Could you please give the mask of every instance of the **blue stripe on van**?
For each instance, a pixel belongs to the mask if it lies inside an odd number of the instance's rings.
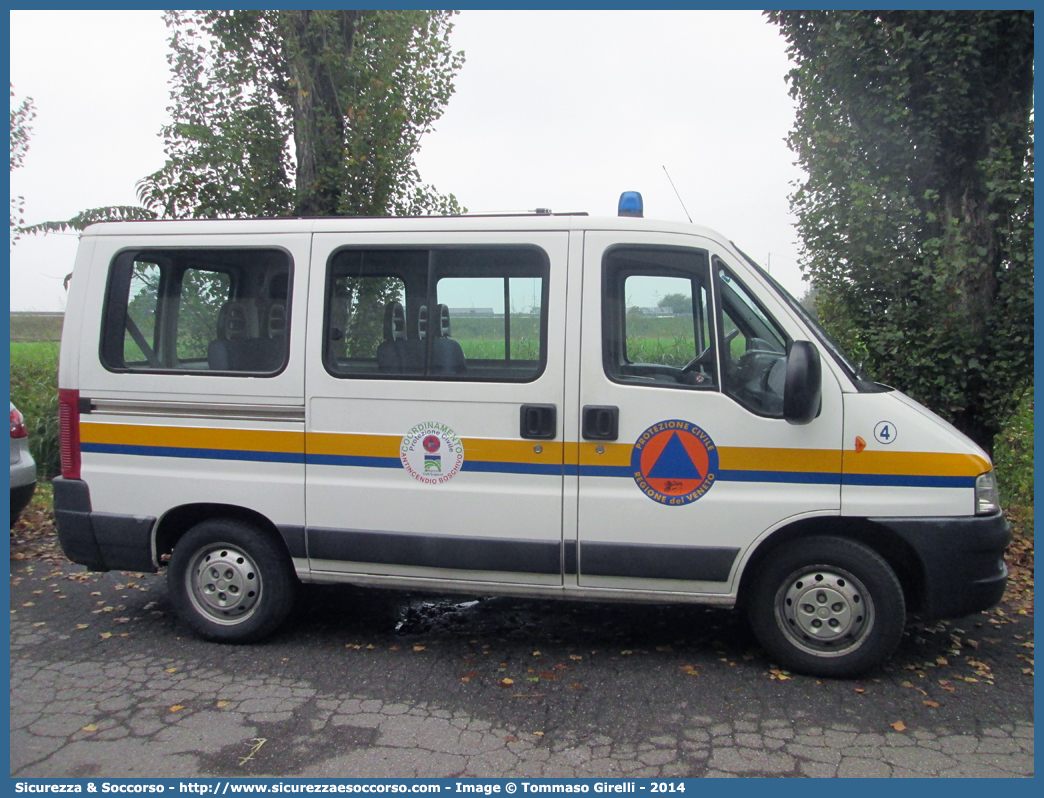
[[[750,482],[765,482],[799,484],[816,484],[841,485],[841,475],[837,473],[809,472],[762,471],[746,470],[719,470],[716,474],[716,480],[723,481]]]
[[[220,449],[115,444],[93,443],[82,443],[81,448],[82,452],[145,456],[243,461],[293,463],[300,464],[304,462],[304,455],[297,453]]]
[[[579,476],[600,477],[622,477],[633,478],[633,469],[629,466],[609,466],[579,465]],[[571,475],[576,475],[576,471],[572,471]],[[571,468],[577,468],[575,465]]]
[[[975,488],[976,476],[943,476],[919,475],[843,474],[843,485],[869,486],[947,488]]]
[[[499,473],[511,473],[562,476],[564,468],[562,464],[547,464],[491,461],[465,460],[461,467],[461,471],[467,471]]]
[[[374,456],[367,456],[316,454],[306,454],[305,463],[312,465],[323,465],[380,468],[402,468],[402,464],[399,458],[394,458]]]

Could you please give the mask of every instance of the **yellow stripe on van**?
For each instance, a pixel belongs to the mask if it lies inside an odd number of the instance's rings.
[[[867,451],[862,452],[844,451],[843,467],[845,474],[931,476],[948,477],[973,477],[990,470],[990,464],[982,458],[973,454]]]
[[[630,467],[633,448],[632,444],[605,443],[582,441],[578,447],[578,465],[585,466]],[[597,447],[602,447],[604,451],[601,455],[597,451]]]
[[[269,430],[250,430],[236,429],[114,424],[87,422],[81,418],[80,429],[81,442],[85,444],[100,444],[132,446],[167,447],[179,448],[304,454],[304,433]]]
[[[840,450],[818,449],[733,447],[718,447],[719,467],[724,470],[832,473],[840,473],[842,466],[842,459]]]
[[[307,437],[307,450],[309,454],[363,457],[377,457],[398,458],[402,436],[366,434],[328,433],[308,432]]]
[[[545,464],[562,463],[564,444],[559,441],[478,439],[470,438],[462,438],[466,458],[488,462],[504,462]],[[542,451],[538,454],[534,448],[539,445]]]

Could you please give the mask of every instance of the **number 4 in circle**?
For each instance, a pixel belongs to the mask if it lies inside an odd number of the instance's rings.
[[[895,425],[888,421],[881,421],[875,427],[874,432],[874,436],[877,441],[882,444],[890,444],[894,442],[897,436]]]

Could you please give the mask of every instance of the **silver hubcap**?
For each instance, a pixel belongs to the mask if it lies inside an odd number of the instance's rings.
[[[201,549],[194,557],[186,575],[188,593],[195,609],[217,623],[230,625],[242,622],[251,616],[257,607],[262,588],[260,574],[255,564],[246,553],[234,546],[226,545],[213,545]]]
[[[872,600],[859,580],[844,570],[832,566],[827,568],[804,568],[797,571],[783,584],[777,594],[775,611],[778,623],[794,644],[807,653],[828,657],[851,653],[864,643],[874,624],[874,609]]]

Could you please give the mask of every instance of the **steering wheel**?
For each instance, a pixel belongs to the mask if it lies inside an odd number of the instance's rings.
[[[691,373],[698,366],[702,365],[705,357],[712,351],[712,347],[708,346],[701,352],[684,366],[681,370],[683,374]],[[724,344],[727,348],[738,334],[740,330],[736,329],[726,335],[724,339]]]
[[[691,373],[697,366],[701,365],[703,360],[711,349],[709,346],[701,352],[684,366],[681,369],[681,373],[686,374]]]
[[[772,359],[764,370],[761,376],[760,383],[761,390],[766,394],[775,393],[769,384],[772,373],[778,368],[780,364],[784,362],[782,356]],[[779,353],[770,353],[774,355]]]

